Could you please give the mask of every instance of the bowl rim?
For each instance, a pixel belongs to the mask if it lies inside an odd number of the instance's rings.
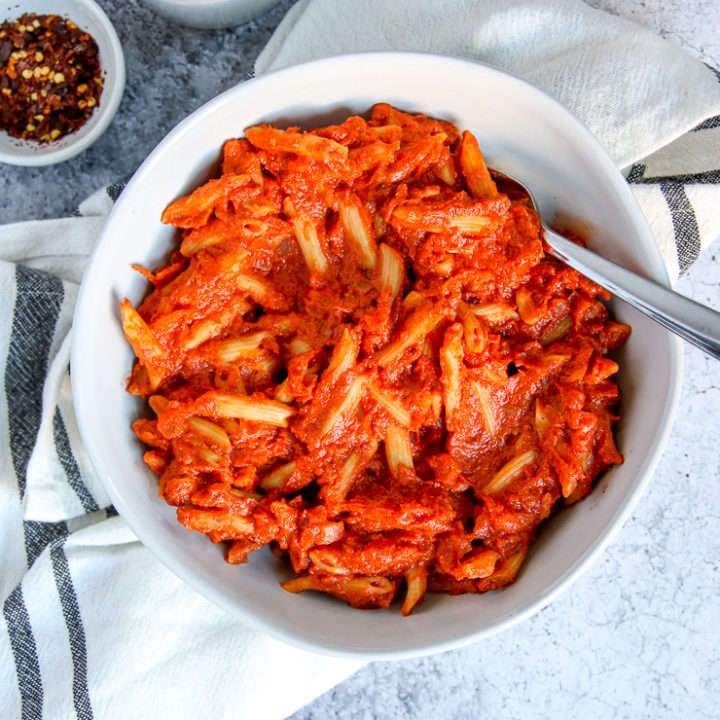
[[[94,434],[86,417],[86,391],[83,368],[86,361],[80,350],[80,342],[72,341],[71,365],[77,370],[73,377],[73,400],[80,431],[92,463],[117,510],[149,550],[175,574],[212,602],[252,627],[277,639],[309,651],[337,657],[367,660],[390,660],[417,657],[457,648],[498,633],[535,614],[569,588],[593,563],[610,544],[632,512],[650,481],[670,432],[682,385],[682,344],[678,338],[669,335],[669,375],[671,382],[663,407],[661,431],[656,433],[630,490],[616,513],[582,556],[538,596],[482,627],[441,641],[423,641],[407,647],[389,649],[355,648],[309,639],[308,634],[299,631],[295,634],[277,626],[270,620],[236,604],[222,593],[197,581],[179,557],[161,543],[153,545],[151,536],[133,516],[133,512],[112,483],[96,446]],[[332,56],[280,69],[243,82],[221,93],[178,123],[154,149],[139,168],[116,203],[90,257],[78,296],[73,323],[73,335],[83,333],[92,302],[87,282],[99,260],[114,217],[125,212],[134,188],[141,185],[152,172],[154,164],[179,137],[197,123],[203,123],[207,115],[245,89],[272,77],[292,82],[294,78],[338,62],[367,62],[370,58],[381,63],[390,63],[400,55],[408,60],[421,59],[436,62],[484,68],[521,84],[530,91],[538,93],[575,124],[584,136],[583,141],[592,145],[594,157],[625,199],[624,208],[630,215],[633,223],[651,243],[659,263],[648,271],[658,281],[669,287],[668,272],[648,224],[624,177],[595,136],[568,108],[547,93],[523,78],[491,65],[466,58],[406,51],[372,51]]]
[[[109,38],[109,43],[100,45],[100,40],[93,35],[97,43],[101,55],[105,55],[101,67],[107,77],[112,72],[114,79],[111,94],[103,98],[103,102],[97,108],[98,121],[89,132],[56,149],[51,149],[47,146],[42,146],[42,152],[37,152],[34,146],[27,150],[21,147],[19,152],[10,152],[0,147],[0,163],[28,167],[40,167],[60,163],[75,157],[93,144],[106,130],[115,116],[124,93],[126,78],[126,70],[123,49],[116,31],[108,16],[95,0],[71,0],[62,14],[71,19],[74,7],[82,7],[90,13]],[[43,12],[41,7],[35,12]]]

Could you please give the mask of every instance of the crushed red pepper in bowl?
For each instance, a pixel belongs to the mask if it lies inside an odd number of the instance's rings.
[[[97,44],[91,35],[80,28],[72,20],[56,15],[25,14],[14,21],[5,21],[0,26],[0,130],[5,131],[12,137],[48,143],[74,132],[84,125],[98,105],[103,86]]]

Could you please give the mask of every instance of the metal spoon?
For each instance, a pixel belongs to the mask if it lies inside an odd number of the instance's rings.
[[[620,266],[565,238],[545,225],[541,220],[544,240],[551,254],[648,316],[666,328],[704,351],[716,359],[720,359],[720,313],[685,297],[649,279]],[[513,177],[492,169],[490,173],[502,192],[526,195],[540,217],[535,198],[527,187]]]

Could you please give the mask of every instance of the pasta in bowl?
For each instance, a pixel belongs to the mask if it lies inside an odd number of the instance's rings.
[[[129,263],[141,263],[156,288],[143,303],[143,277],[113,283],[128,337],[140,359],[129,382],[131,391],[148,399],[154,414],[135,423],[136,433],[151,446],[145,459],[160,476],[160,491],[187,527],[230,542],[230,563],[248,561],[241,570],[227,565],[217,547],[169,522],[151,475],[139,465],[140,447],[129,438],[136,486],[104,477],[119,510],[168,565],[222,605],[287,640],[326,651],[380,658],[440,649],[487,634],[538,608],[579,573],[619,525],[647,476],[672,407],[673,392],[660,399],[661,423],[650,432],[634,405],[646,392],[630,350],[637,335],[667,348],[657,370],[673,378],[676,346],[631,313],[611,322],[593,284],[543,256],[536,219],[522,200],[499,193],[488,176],[476,139],[510,170],[528,150],[527,140],[502,141],[503,132],[443,92],[429,104],[408,81],[410,56],[393,56],[398,69],[383,97],[414,114],[378,104],[367,119],[351,117],[344,97],[328,103],[335,124],[310,132],[281,130],[284,106],[269,110],[267,100],[296,73],[321,72],[315,91],[333,94],[333,72],[380,73],[388,55],[327,61],[270,76],[223,96],[171,134],[127,189],[108,228],[136,223],[137,207],[130,213],[133,184],[151,194],[143,222],[157,229],[160,216],[183,230],[180,252],[166,262],[173,231],[156,232],[152,252],[121,254]],[[654,247],[614,170],[578,124],[547,98],[534,90],[535,130],[557,135],[547,152],[567,146],[567,128],[579,138],[571,149],[592,154],[589,165],[525,158],[529,168],[548,174],[548,185],[560,198],[564,171],[619,210],[611,219],[587,213],[582,193],[560,210],[597,224],[602,236],[586,225],[588,242],[614,236],[620,253],[628,236],[638,239],[635,259],[652,264]],[[221,171],[208,181],[199,153],[186,184],[154,183],[174,142],[186,147],[203,134],[203,114],[234,128],[226,137],[248,136],[224,144]],[[610,430],[617,391],[610,377],[618,367],[605,354],[623,344],[628,322],[634,337],[619,354],[624,395],[619,440],[627,461],[603,475],[603,490],[550,521],[513,585],[481,597],[445,597],[429,591],[484,592],[514,581],[536,527],[559,502],[580,499],[601,470],[620,460]],[[520,109],[502,93],[527,86],[499,72],[463,61],[422,57],[439,76],[463,65],[489,98],[498,93],[514,114]],[[290,591],[324,590],[358,607],[388,606],[403,585],[402,620],[394,613],[358,613],[316,593],[282,594],[278,580]],[[250,92],[260,114],[237,125],[230,116]],[[316,112],[295,112],[305,128],[318,127]],[[96,466],[110,459],[84,434]],[[75,394],[82,428],[85,372]],[[142,410],[122,399],[128,426]],[[264,550],[252,552],[270,543],[294,569]],[[352,101],[356,113],[368,109],[361,92]],[[206,143],[218,157],[225,137]]]
[[[495,590],[514,581],[538,524],[558,505],[584,498],[599,471],[621,460],[610,432],[619,391],[610,378],[619,367],[605,355],[623,345],[630,328],[609,319],[598,286],[544,254],[537,215],[526,200],[498,192],[474,136],[450,124],[378,103],[367,120],[355,115],[342,123],[305,132],[258,125],[224,144],[222,174],[166,208],[162,220],[182,230],[182,245],[169,264],[147,275],[155,289],[136,311],[126,299],[121,305],[124,330],[138,357],[128,390],[148,399],[157,417],[136,420],[134,431],[150,448],[144,460],[159,476],[160,492],[184,526],[229,544],[225,559],[236,565],[267,544],[288,557],[297,576],[283,585],[291,593],[308,589],[328,592],[359,608],[388,607],[405,583],[404,615],[423,599],[427,589],[455,594]]]

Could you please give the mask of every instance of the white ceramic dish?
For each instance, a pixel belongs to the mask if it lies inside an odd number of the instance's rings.
[[[175,510],[157,497],[157,480],[142,462],[143,449],[129,428],[142,405],[123,391],[134,357],[122,334],[118,305],[125,295],[137,304],[147,291],[146,281],[130,268],[131,262],[156,267],[176,241],[173,230],[160,224],[160,214],[169,201],[194,189],[216,167],[223,141],[260,122],[312,127],[367,110],[376,101],[387,101],[407,111],[419,111],[449,120],[476,133],[489,164],[522,179],[536,191],[542,211],[549,220],[575,219],[590,243],[612,259],[667,284],[662,258],[626,183],[596,140],[568,111],[542,92],[509,74],[469,61],[418,54],[380,53],[330,58],[285,70],[245,83],[223,94],[183,121],[154,151],[133,178],[116,205],[91,260],[80,292],[73,329],[72,380],[78,422],[92,460],[116,507],[146,545],[176,573],[203,594],[253,627],[308,649],[358,658],[397,658],[445,650],[492,634],[536,612],[571,584],[602,551],[627,518],[652,474],[670,427],[680,387],[681,359],[678,341],[642,315],[623,305],[613,306],[616,317],[634,326],[631,338],[620,354],[622,399],[617,437],[626,462],[606,473],[588,498],[551,519],[545,526],[514,586],[482,596],[429,595],[411,617],[402,618],[398,610],[361,612],[315,592],[292,596],[277,585],[292,574],[267,551],[255,552],[246,566],[227,566],[219,548],[197,533],[189,533],[176,521]]]
[[[235,26],[243,23],[261,14],[279,1],[277,0],[143,0],[146,4],[165,17],[180,24],[202,29],[215,29]]]
[[[55,164],[72,158],[92,145],[106,130],[116,113],[124,91],[125,81],[125,67],[122,47],[112,24],[100,7],[92,0],[0,0],[0,20],[14,20],[25,13],[46,14],[57,14],[71,19],[94,38],[98,46],[104,84],[103,91],[96,109],[85,124],[77,131],[47,144],[13,138],[4,132],[0,132],[0,163],[27,166],[41,166]]]

